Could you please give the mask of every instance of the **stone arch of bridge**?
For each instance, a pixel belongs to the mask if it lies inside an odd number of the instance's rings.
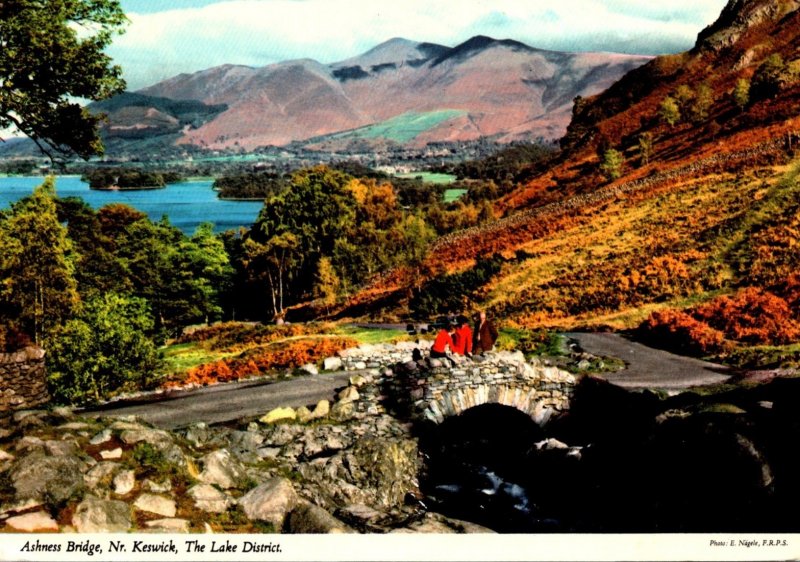
[[[452,389],[444,392],[439,397],[430,399],[417,404],[417,410],[422,419],[439,424],[449,417],[456,416],[471,408],[486,404],[497,404],[514,408],[530,416],[539,425],[545,424],[555,410],[552,400],[547,397],[541,396],[535,388],[510,384],[487,384]]]

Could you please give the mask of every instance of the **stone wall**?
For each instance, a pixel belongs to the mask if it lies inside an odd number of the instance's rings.
[[[572,374],[554,367],[544,365],[535,358],[528,362],[521,352],[493,352],[471,359],[457,355],[450,359],[433,359],[428,356],[430,341],[415,342],[402,342],[396,345],[370,345],[344,351],[339,357],[326,359],[325,369],[343,369],[362,373],[350,380],[354,389],[343,393],[341,397],[352,396],[353,410],[370,414],[387,412],[412,421],[429,421],[439,423],[470,408],[489,403],[495,403],[513,407],[530,415],[541,426],[552,417],[568,409],[576,381]],[[414,347],[421,350],[422,359],[413,360]]]
[[[20,409],[34,408],[48,402],[49,396],[47,389],[44,352],[42,348],[31,346],[12,353],[0,353],[0,414]]]

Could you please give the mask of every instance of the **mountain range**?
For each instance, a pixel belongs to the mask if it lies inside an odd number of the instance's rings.
[[[457,141],[489,136],[501,142],[524,139],[558,139],[563,135],[570,118],[574,98],[588,96],[604,90],[629,71],[647,62],[651,57],[605,53],[565,53],[536,49],[519,42],[478,36],[454,47],[394,38],[359,56],[329,65],[308,59],[287,61],[259,68],[227,64],[190,74],[181,74],[143,89],[93,105],[110,116],[103,133],[112,144],[119,139],[145,139],[161,136],[175,143],[217,149],[237,147],[249,150],[268,145],[279,146],[301,140],[313,148],[338,149],[357,141],[383,145],[389,140],[399,144],[421,146],[430,141]]]

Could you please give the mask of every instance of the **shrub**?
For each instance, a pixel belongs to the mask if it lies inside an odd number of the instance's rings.
[[[155,371],[162,363],[155,345],[147,335],[155,326],[146,303],[143,299],[110,293],[90,300],[85,306],[79,317],[71,320],[54,331],[47,344],[48,375],[51,394],[55,400],[76,404],[106,399],[121,391],[139,390],[149,384]]]
[[[686,312],[670,309],[653,312],[639,328],[639,334],[647,341],[658,346],[676,351],[704,355],[720,352],[726,348],[724,334],[703,322],[699,321]]]
[[[350,338],[336,337],[332,338],[306,338],[277,343],[267,347],[252,350],[237,357],[224,359],[192,368],[181,379],[173,379],[163,384],[164,388],[174,388],[189,384],[205,385],[238,380],[289,368],[295,368],[310,363],[315,363],[344,349],[358,346],[358,342]]]
[[[703,320],[713,327],[725,333],[729,338],[742,342],[757,344],[783,344],[795,341],[800,337],[800,324],[786,301],[772,293],[756,287],[749,287],[738,291],[735,295],[719,297],[697,308],[694,315]]]
[[[437,277],[425,283],[419,292],[410,300],[409,307],[414,314],[419,317],[429,317],[462,311],[468,308],[475,292],[488,283],[493,276],[499,272],[504,262],[503,256],[495,255],[490,258],[479,259],[473,268],[460,273],[448,274]]]

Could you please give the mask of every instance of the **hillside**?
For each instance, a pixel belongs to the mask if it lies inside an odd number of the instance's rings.
[[[637,328],[655,309],[684,309],[681,320],[711,326],[726,343],[745,341],[745,330],[722,326],[702,316],[715,307],[728,306],[726,314],[753,323],[752,333],[766,319],[784,327],[771,335],[750,336],[751,343],[790,343],[797,340],[797,312],[798,230],[800,164],[794,159],[800,135],[800,56],[800,13],[797,2],[731,1],[717,22],[701,33],[695,47],[687,53],[660,57],[635,70],[596,97],[579,100],[557,161],[549,168],[496,202],[497,221],[438,239],[420,267],[413,271],[392,271],[353,298],[341,314],[385,316],[425,315],[409,297],[435,289],[441,279],[454,279],[496,253],[503,258],[495,274],[464,290],[464,308],[486,307],[510,326],[567,328],[590,327]],[[660,114],[665,98],[683,95],[688,89],[695,97],[684,102],[685,117],[669,125]],[[601,167],[601,159],[611,148],[620,155],[615,178]],[[738,105],[733,93],[740,80],[749,86],[749,101]]]
[[[479,36],[453,47],[394,38],[357,57],[326,66],[310,59],[287,61],[260,68],[227,65],[174,77],[144,89],[139,94],[177,100],[192,100],[214,106],[224,104],[228,109],[199,127],[185,130],[179,142],[211,148],[240,147],[247,149],[313,139],[312,148],[341,149],[354,140],[373,139],[423,146],[430,141],[475,139],[482,136],[494,136],[503,141],[531,138],[557,139],[565,132],[574,98],[602,91],[626,72],[648,61],[649,57],[601,53],[562,53],[535,49],[519,42]],[[418,117],[414,133],[394,134],[394,120],[410,115]],[[351,133],[336,137],[327,136],[347,131]]]

